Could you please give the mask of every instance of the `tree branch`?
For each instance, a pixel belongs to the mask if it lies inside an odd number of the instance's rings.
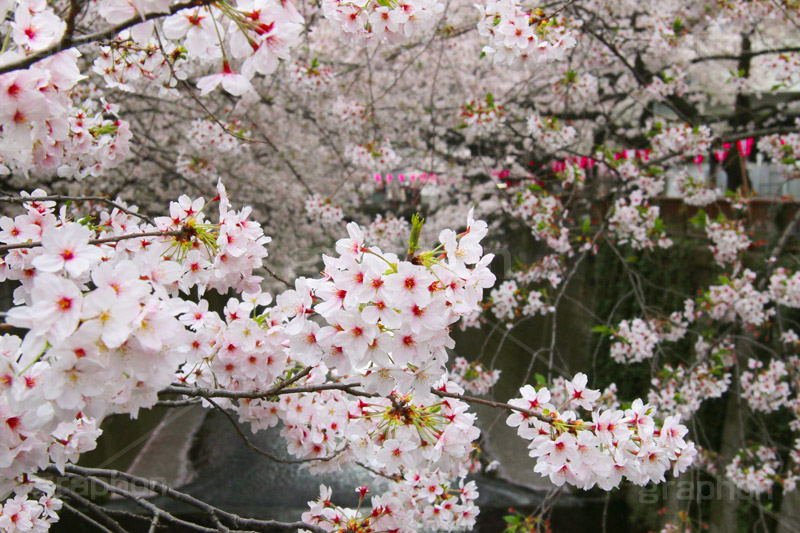
[[[213,3],[214,0],[192,0],[171,6],[168,13],[153,13],[139,14],[127,20],[112,26],[108,29],[76,38],[66,33],[59,42],[37,52],[30,54],[19,60],[0,66],[0,75],[10,72],[27,68],[41,60],[66,50],[87,44],[111,38],[120,32],[138,24],[154,19],[169,16],[185,9],[204,6]]]
[[[103,478],[126,481],[138,487],[145,488],[158,494],[189,505],[198,509],[211,516],[215,516],[228,522],[239,528],[255,528],[262,531],[273,529],[291,530],[299,528],[305,529],[315,533],[326,533],[322,528],[302,522],[282,522],[271,520],[261,520],[245,518],[210,505],[188,494],[180,492],[156,481],[138,477],[127,473],[108,469],[88,468],[67,464],[64,471],[71,477],[83,477],[110,491],[132,500],[155,515],[159,514],[162,519],[199,530],[208,533],[218,533],[221,529],[211,529],[184,521],[173,516],[144,499],[120,488],[105,482],[98,478]],[[46,471],[57,475],[61,473],[52,464]]]
[[[183,230],[174,230],[172,231],[155,231],[121,235],[110,237],[89,240],[87,244],[104,244],[117,242],[125,240],[149,237],[178,237],[186,234]],[[20,243],[4,245],[0,245],[0,253],[16,249],[28,249],[42,246],[42,242],[34,242]]]
[[[555,421],[554,417],[545,415],[537,412],[515,406],[507,403],[497,402],[469,396],[443,391],[439,389],[431,388],[432,393],[440,397],[458,399],[470,403],[475,403],[485,405],[496,408],[506,409],[516,411],[537,419],[546,423],[551,424]]]
[[[82,514],[82,518],[89,521],[104,531],[112,533],[130,533],[104,512],[101,506],[96,504],[79,494],[57,483],[57,492],[86,508],[88,512],[98,519],[94,520]],[[100,521],[103,525],[98,524]]]
[[[234,428],[236,432],[248,448],[261,455],[273,461],[284,464],[299,464],[317,461],[327,462],[339,456],[346,448],[346,446],[335,452],[331,456],[300,459],[284,459],[274,455],[269,452],[254,445],[247,437],[241,429],[239,425],[227,411],[210,398],[205,398],[211,405],[225,416]]]
[[[341,390],[355,396],[376,397],[377,395],[353,389],[361,384],[355,383],[323,383],[325,384],[296,387],[287,387],[283,385],[266,390],[238,391],[197,387],[189,387],[174,385],[162,390],[163,393],[181,394],[185,396],[207,398],[250,399],[263,399],[279,395],[316,392],[327,390]]]
[[[691,63],[698,63],[707,61],[722,60],[734,60],[738,61],[744,58],[750,58],[762,55],[777,54],[800,52],[800,47],[782,47],[784,48],[767,49],[763,50],[742,52],[741,54],[721,54],[698,57],[691,60]]]
[[[99,196],[75,196],[49,195],[40,197],[24,196],[8,196],[0,197],[0,203],[18,203],[22,204],[26,203],[50,201],[61,202],[71,201],[76,202],[99,202],[115,208],[126,214],[139,218],[155,226],[154,220],[151,217],[125,207],[105,197]]]

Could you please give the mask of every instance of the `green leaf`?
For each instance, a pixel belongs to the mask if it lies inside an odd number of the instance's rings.
[[[495,104],[493,94],[490,92],[489,91],[486,98],[487,104],[490,108],[494,108]]]
[[[707,216],[703,209],[699,209],[696,215],[688,220],[696,227],[704,227],[707,223]]]
[[[587,218],[583,220],[582,225],[582,233],[585,234],[589,232],[591,228],[591,219]]]
[[[92,128],[88,131],[95,137],[106,134],[111,134],[117,131],[118,127],[117,125],[112,123],[113,124],[108,124]]]
[[[424,219],[417,213],[412,216],[412,227],[411,234],[409,239],[408,252],[407,252],[409,257],[413,257],[416,251],[419,247],[419,242],[421,230],[424,223]]]
[[[591,331],[596,333],[600,333],[606,335],[611,335],[615,333],[613,329],[608,326],[604,325],[599,325],[594,327],[593,327]]]
[[[88,215],[76,221],[81,225],[85,226],[89,226],[91,225],[92,217],[91,215]]]
[[[544,376],[538,373],[535,374],[535,379],[538,385],[544,385],[546,384],[546,380]]]

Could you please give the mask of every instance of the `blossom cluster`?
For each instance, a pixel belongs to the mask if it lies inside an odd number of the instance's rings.
[[[791,393],[789,383],[785,378],[789,378],[789,371],[785,362],[778,360],[771,360],[765,369],[761,361],[751,358],[747,363],[750,370],[742,372],[740,377],[742,389],[742,397],[747,401],[750,408],[754,411],[769,413],[777,410],[785,405]],[[791,358],[790,365],[797,366],[797,356]]]
[[[401,157],[394,150],[388,140],[384,140],[379,144],[376,140],[367,144],[356,144],[348,146],[345,150],[344,154],[353,164],[370,172],[377,172],[390,171],[400,163]]]
[[[568,254],[572,252],[572,247],[569,241],[569,231],[564,225],[564,220],[569,214],[558,198],[534,187],[527,187],[517,192],[514,199],[503,203],[503,209],[511,215],[520,219],[531,227],[532,233],[537,240],[545,240],[548,246],[559,254]]]
[[[117,107],[103,102],[102,106],[90,98],[82,102],[73,101],[69,93],[81,78],[76,63],[78,55],[75,51],[66,51],[39,63],[27,70],[0,75],[0,121],[3,125],[0,134],[0,176],[15,172],[60,176],[80,179],[89,175],[98,176],[103,169],[115,167],[128,156],[131,135],[128,122],[116,117]],[[114,117],[106,119],[105,114]]]
[[[341,207],[333,203],[329,198],[325,198],[315,193],[306,198],[304,205],[306,214],[313,219],[318,220],[323,224],[335,224],[342,220],[344,214]]]
[[[722,219],[716,221],[711,221],[706,224],[706,232],[711,242],[711,250],[717,263],[724,267],[737,261],[740,252],[749,248],[751,244],[751,242],[745,231],[743,221],[738,221]]]
[[[552,380],[551,385],[547,388],[550,392],[550,403],[557,406],[565,405],[569,402],[571,393],[567,385],[568,380],[561,376],[557,376]],[[599,395],[594,403],[594,407],[598,409],[615,409],[619,408],[620,404],[617,394],[617,387],[615,383],[610,383]],[[537,377],[537,382],[541,383],[545,383],[544,376]],[[581,409],[585,410],[582,406]]]
[[[636,190],[627,198],[621,198],[616,201],[613,214],[609,220],[609,229],[616,235],[617,241],[621,244],[629,244],[635,249],[652,249],[656,246],[663,248],[669,248],[673,242],[666,236],[660,217],[660,210],[658,206],[650,205],[640,190]]]
[[[242,155],[248,149],[248,145],[241,141],[248,138],[246,131],[239,120],[234,119],[227,123],[210,120],[203,120],[199,119],[192,122],[187,133],[187,146],[179,148],[176,160],[176,171],[188,179],[214,183],[219,173],[219,168],[226,157]]]
[[[492,370],[487,369],[484,365],[479,362],[469,362],[462,357],[456,357],[453,362],[452,369],[447,373],[450,380],[470,393],[482,395],[487,394],[499,379],[501,371],[496,369]]]
[[[187,57],[179,47],[170,41],[160,43],[153,39],[138,43],[132,40],[130,32],[126,31],[119,34],[116,38],[100,48],[100,52],[94,60],[91,71],[102,77],[106,87],[131,93],[151,85],[159,88],[159,94],[164,96],[177,87],[178,83],[186,78]]]
[[[393,44],[405,42],[415,35],[423,34],[433,28],[444,8],[443,4],[436,0],[407,0],[387,2],[372,0],[362,4],[351,0],[323,0],[322,5],[323,15],[341,30],[340,36],[347,41],[358,46],[366,46],[375,42],[387,42]]]
[[[761,138],[758,143],[758,148],[760,152],[765,154],[773,161],[779,164],[787,178],[793,178],[797,177],[800,170],[800,135],[794,133],[766,136]]]
[[[740,451],[726,468],[725,475],[741,489],[747,492],[758,495],[771,491],[780,465],[775,449],[764,446],[755,446]]]
[[[544,292],[540,290],[524,290],[519,288],[514,279],[505,281],[496,288],[492,290],[490,294],[491,308],[496,317],[501,320],[511,321],[521,316],[532,317],[538,314],[544,315],[555,312],[555,308],[544,300],[545,296]]]
[[[485,5],[475,5],[481,14],[477,32],[489,42],[482,51],[495,62],[515,66],[530,66],[547,61],[562,59],[566,52],[575,46],[576,40],[571,31],[567,26],[567,21],[563,16],[547,17],[541,9],[528,9],[515,0],[493,0]]]
[[[324,90],[333,80],[333,70],[329,67],[324,67],[319,65],[318,60],[314,59],[310,64],[306,64],[295,62],[290,69],[291,76],[294,83],[300,90],[308,94],[314,95]]]
[[[0,137],[0,173],[21,172],[80,178],[99,175],[103,169],[115,168],[128,154],[130,136],[129,123],[116,117],[116,106],[104,102],[99,106],[76,87],[85,76],[81,74],[78,51],[67,46],[74,36],[64,34],[75,31],[44,1],[17,2],[9,23],[6,42],[0,54],[0,63],[12,63],[32,54],[41,53],[58,44],[65,44],[63,52],[45,55],[25,70],[13,70],[0,76],[0,119],[3,125]],[[183,9],[164,19],[159,30],[155,22],[143,17],[169,13],[170,2],[163,0],[145,0],[134,4],[117,0],[106,0],[89,6],[89,17],[97,16],[112,24],[124,25],[138,18],[143,20],[104,43],[92,66],[94,72],[103,77],[108,87],[131,91],[153,86],[169,91],[187,78],[186,65],[189,59],[219,63],[219,72],[202,77],[196,82],[203,95],[221,84],[230,94],[241,95],[251,89],[250,79],[257,73],[266,74],[273,72],[299,38],[303,20],[291,1],[284,3],[274,0],[218,4]],[[230,62],[241,59],[240,74],[233,71]],[[3,4],[4,13],[12,6]]]
[[[289,58],[290,50],[297,42],[302,30],[303,18],[291,2],[283,3],[276,0],[262,0],[188,7],[165,18],[158,28],[155,21],[145,19],[156,14],[169,14],[170,2],[166,0],[146,0],[133,4],[116,0],[105,0],[92,7],[93,14],[114,25],[124,25],[141,17],[142,22],[119,34],[106,45],[94,65],[94,70],[103,76],[110,86],[129,91],[138,79],[159,80],[163,87],[174,88],[187,74],[174,64],[188,58],[207,62],[218,62],[221,71],[201,78],[196,82],[203,95],[222,84],[225,90],[237,96],[251,90],[250,81],[256,73],[264,75],[274,72],[280,62]],[[5,53],[18,55],[39,51],[59,41],[68,27],[44,2],[23,2],[18,5],[13,24],[17,29],[13,34],[17,49]],[[65,71],[76,70],[76,52],[68,51],[53,57],[61,57],[58,66],[51,61],[51,65]],[[239,61],[238,72],[232,71],[231,60]],[[69,87],[61,85],[55,93],[67,91]]]
[[[221,61],[221,71],[200,78],[196,83],[202,94],[206,94],[221,84],[224,89],[233,95],[241,95],[253,89],[250,81],[257,74],[268,75],[275,71],[280,63],[289,59],[291,49],[298,44],[304,20],[292,2],[281,2],[277,0],[238,1],[236,6],[229,4],[216,4],[210,9],[195,8],[179,12],[164,20],[163,29],[165,38],[181,43],[191,56],[212,61]],[[116,22],[124,9],[113,10],[114,16],[105,16],[109,22]],[[241,61],[238,72],[233,71],[230,58]],[[132,13],[125,15],[135,15],[135,8],[131,6]]]
[[[400,249],[409,232],[410,227],[408,221],[403,217],[397,217],[391,216],[383,217],[379,213],[365,229],[365,240],[382,249]]]
[[[239,154],[248,146],[242,143],[242,138],[246,137],[241,121],[234,119],[226,123],[222,123],[212,120],[197,119],[190,124],[187,134],[190,144],[195,148],[199,150],[216,152],[224,154]]]
[[[536,114],[532,114],[527,121],[527,130],[537,144],[541,145],[545,149],[551,152],[556,153],[573,144],[577,141],[577,132],[573,126],[566,124],[558,119],[549,117],[543,118]]]
[[[559,286],[563,278],[564,270],[564,259],[562,255],[556,254],[549,254],[530,266],[522,266],[512,271],[512,278],[521,284],[528,284],[540,282],[546,280],[555,288]]]
[[[732,279],[725,276],[720,277],[721,285],[712,285],[702,299],[702,304],[713,319],[728,322],[732,322],[739,318],[743,323],[759,327],[770,316],[775,313],[775,309],[764,309],[770,299],[768,292],[757,290],[753,285],[757,274],[746,268],[739,276]]]
[[[419,252],[415,261],[404,261],[366,241],[363,230],[354,223],[347,225],[349,237],[337,242],[338,257],[325,257],[326,268],[321,279],[298,278],[294,288],[278,295],[271,307],[269,299],[247,293],[243,302],[233,299],[226,306],[224,321],[202,302],[179,317],[197,331],[191,345],[197,347],[180,379],[184,383],[201,386],[221,386],[234,390],[264,389],[278,377],[289,379],[302,367],[311,370],[298,384],[312,386],[324,383],[331,376],[345,383],[361,383],[368,397],[354,399],[342,390],[289,394],[279,399],[255,399],[221,404],[237,409],[240,417],[256,430],[283,422],[281,432],[292,455],[302,459],[330,459],[310,466],[315,472],[336,469],[345,462],[357,461],[398,481],[397,494],[404,494],[390,520],[401,519],[408,528],[459,528],[475,519],[472,493],[458,505],[445,487],[475,467],[470,456],[478,431],[464,401],[448,397],[440,398],[430,389],[454,396],[465,391],[445,378],[446,349],[452,345],[447,326],[476,309],[484,289],[495,281],[487,266],[492,256],[483,256],[479,242],[488,230],[484,222],[473,220],[470,213],[465,233],[443,230],[436,250]],[[336,516],[335,510],[313,506],[306,519],[323,527],[339,527]],[[407,496],[415,492],[425,496],[418,500]],[[380,497],[393,502],[391,492]]]
[[[0,241],[10,248],[2,259],[1,278],[20,281],[14,292],[14,307],[7,312],[6,323],[27,330],[23,338],[7,334],[0,339],[0,371],[3,375],[0,405],[5,429],[0,442],[0,476],[7,491],[22,486],[31,475],[51,463],[60,469],[94,447],[104,416],[123,412],[135,417],[140,409],[155,405],[158,391],[171,384],[176,368],[186,360],[189,344],[186,329],[177,316],[185,309],[177,295],[181,293],[253,289],[262,279],[252,273],[267,254],[264,246],[268,241],[258,224],[247,219],[251,210],[232,211],[223,186],[218,187],[219,223],[212,223],[204,217],[204,200],[183,197],[170,205],[170,216],[156,218],[153,225],[119,202],[111,211],[101,211],[93,223],[90,216],[74,222],[64,207],[56,214],[56,204],[39,189],[26,198],[23,215],[0,218]],[[27,504],[32,517],[35,504]]]
[[[466,104],[462,105],[460,114],[461,122],[459,126],[470,141],[476,138],[488,135],[499,129],[505,121],[505,114],[502,105],[495,104],[493,96],[489,93],[486,98],[477,100],[473,99]]]
[[[519,288],[517,284],[514,280],[506,280],[491,291],[490,296],[493,308],[493,312],[498,319],[509,321],[514,319],[516,315],[516,311],[518,304],[517,300],[518,298]]]
[[[644,92],[651,98],[665,98],[672,95],[681,95],[685,94],[690,90],[686,80],[685,72],[679,71],[673,76],[666,75],[653,77],[652,81],[645,87]]]
[[[663,412],[670,414],[678,414],[688,420],[700,407],[703,401],[707,399],[718,398],[728,390],[731,382],[731,374],[725,370],[731,365],[726,365],[718,360],[714,360],[707,362],[703,362],[688,368],[682,364],[675,368],[670,364],[665,365],[657,377],[652,380],[653,389],[648,393],[648,401],[658,405]]]
[[[598,78],[589,72],[580,75],[573,70],[568,70],[561,81],[555,85],[555,90],[556,94],[567,100],[572,104],[579,106],[585,106],[591,103],[596,99],[598,91]]]
[[[348,225],[349,238],[336,242],[340,258],[327,258],[325,277],[319,280],[298,279],[295,289],[281,294],[277,301],[289,324],[286,331],[308,340],[306,348],[294,352],[299,360],[316,353],[323,346],[332,351],[322,361],[343,374],[350,374],[371,361],[371,370],[364,376],[367,391],[388,395],[398,385],[397,392],[404,394],[414,390],[424,399],[428,396],[428,388],[444,374],[445,348],[453,343],[444,328],[462,316],[471,313],[482,297],[483,290],[493,285],[494,277],[487,267],[492,255],[482,257],[480,242],[488,230],[485,223],[473,220],[470,215],[466,232],[459,238],[451,229],[441,232],[439,250],[423,253],[418,265],[366,244],[362,230],[354,223]],[[322,327],[309,319],[306,311],[312,308],[312,293],[318,300],[312,310],[328,323]]]
[[[7,499],[0,509],[0,528],[7,533],[38,532],[44,532],[49,530],[51,525],[58,521],[58,512],[63,505],[61,500],[55,496],[55,486],[53,482],[31,475],[27,480],[21,483],[14,488],[15,497]]]
[[[691,466],[696,452],[694,444],[685,440],[687,428],[680,424],[680,415],[666,417],[659,428],[654,420],[655,408],[636,399],[628,410],[595,408],[601,392],[587,388],[587,377],[579,372],[571,381],[566,381],[566,402],[557,406],[551,403],[551,393],[547,387],[535,388],[528,384],[520,390],[522,398],[511,400],[510,404],[522,409],[508,417],[507,424],[516,428],[520,437],[529,441],[529,454],[538,460],[534,470],[550,479],[557,487],[567,483],[586,490],[596,486],[604,490],[611,490],[626,479],[637,485],[644,485],[651,481],[660,482],[665,480],[665,473],[671,469],[676,476]],[[592,412],[591,421],[580,418],[575,411],[579,407]]]
[[[8,334],[0,340],[3,374],[2,415],[6,421],[0,452],[0,471],[7,486],[23,489],[33,473],[51,463],[61,468],[95,446],[99,422],[110,413],[136,413],[155,404],[158,392],[176,379],[184,386],[218,387],[233,390],[262,390],[305,369],[301,384],[312,387],[334,379],[361,378],[368,400],[354,400],[343,390],[290,394],[279,399],[219,400],[221,407],[234,409],[256,430],[282,422],[289,453],[304,459],[336,457],[313,467],[321,472],[353,459],[398,480],[395,489],[383,498],[401,501],[407,521],[421,528],[470,526],[476,514],[474,485],[461,482],[456,497],[448,487],[476,467],[471,454],[478,431],[464,401],[432,394],[432,387],[446,395],[461,395],[465,390],[445,378],[446,349],[452,346],[447,326],[477,309],[483,293],[495,281],[479,243],[489,228],[469,215],[465,232],[442,231],[437,249],[419,252],[413,263],[368,244],[357,224],[347,226],[350,237],[337,242],[338,258],[326,258],[326,271],[320,280],[298,279],[294,289],[273,297],[260,291],[253,270],[262,264],[268,239],[257,224],[247,220],[251,210],[232,211],[223,186],[218,185],[219,223],[206,220],[204,200],[184,196],[171,204],[169,216],[156,218],[152,226],[124,205],[100,212],[95,226],[73,221],[39,190],[33,193],[20,216],[0,218],[0,241],[12,247],[1,263],[3,277],[22,281],[14,296],[17,306],[8,312],[7,322],[28,331],[23,339]],[[46,522],[58,503],[37,504],[20,496],[4,504],[23,520]],[[221,316],[202,297],[209,288],[223,293],[232,288],[243,294],[229,300]],[[498,377],[495,371],[474,381],[465,373],[456,378],[486,388]],[[175,297],[197,291],[197,303]]]
[[[364,106],[360,103],[356,101],[348,100],[340,96],[336,101],[331,104],[330,109],[331,115],[341,124],[347,128],[355,128],[361,126],[368,120],[369,116]]]
[[[440,472],[418,473],[392,479],[386,493],[370,498],[371,510],[360,509],[370,491],[368,486],[361,486],[355,489],[361,495],[358,509],[343,508],[331,503],[332,491],[324,485],[320,486],[320,495],[317,500],[308,502],[309,510],[302,515],[303,521],[332,533],[345,533],[349,531],[382,531],[405,530],[412,531],[421,528],[440,531],[458,531],[469,530],[474,527],[479,508],[474,504],[478,494],[474,481],[460,483],[458,487],[454,487]]]
[[[683,125],[665,128],[659,123],[654,126],[656,133],[651,139],[651,143],[654,157],[661,157],[669,155],[680,154],[686,157],[693,157],[707,152],[711,149],[712,137],[710,129],[706,126],[692,127],[688,125]]]
[[[718,190],[708,187],[700,180],[694,178],[687,173],[682,173],[676,177],[675,184],[683,200],[687,205],[698,206],[703,206],[711,204],[719,199],[720,193]]]
[[[800,272],[795,272],[791,276],[785,268],[779,267],[770,278],[769,287],[770,296],[776,304],[792,308],[800,308]]]
[[[615,342],[611,345],[610,352],[612,359],[619,363],[633,363],[642,361],[653,357],[655,349],[660,339],[653,322],[637,318],[630,321],[624,320],[620,323],[614,335]]]

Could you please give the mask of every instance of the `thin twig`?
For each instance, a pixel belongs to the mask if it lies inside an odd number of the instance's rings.
[[[104,482],[97,478],[104,478],[127,481],[135,486],[147,489],[151,491],[179,502],[187,504],[200,510],[209,515],[215,515],[241,528],[257,528],[263,530],[273,528],[286,530],[305,529],[315,533],[326,533],[317,526],[301,522],[282,522],[271,520],[261,520],[245,518],[210,505],[188,494],[180,492],[166,485],[156,481],[135,476],[127,473],[109,469],[88,468],[75,465],[67,464],[65,468],[66,473],[72,477],[83,477],[99,484],[108,490],[135,501],[152,512],[158,512],[164,520],[170,521],[175,518],[147,501],[124,490]],[[181,520],[181,524],[201,531],[218,533],[218,529],[201,528],[195,525]],[[54,466],[50,466],[47,471],[54,474],[60,474]]]
[[[35,197],[29,196],[8,196],[0,197],[0,203],[27,203],[51,201],[60,202],[65,202],[69,201],[76,202],[99,202],[113,207],[128,215],[142,219],[151,224],[155,225],[154,219],[145,214],[135,211],[105,197],[99,196],[75,196],[53,195]]]
[[[148,533],[155,533],[158,526],[159,522],[160,515],[156,514],[157,515],[154,515],[151,521],[150,526],[148,530]]]
[[[76,515],[82,520],[87,523],[91,525],[98,530],[103,533],[114,533],[113,531],[107,528],[86,514],[74,507],[65,502],[63,504],[63,508]]]
[[[268,274],[281,283],[290,289],[294,286],[291,284],[286,280],[275,273],[268,267],[266,265],[262,265],[262,267],[266,270]]]
[[[274,455],[271,453],[254,445],[247,437],[241,429],[238,424],[229,413],[211,398],[205,398],[213,407],[224,415],[234,428],[236,432],[248,448],[259,454],[268,458],[273,461],[284,464],[296,464],[307,463],[316,461],[327,462],[336,458],[346,449],[346,446],[335,452],[329,456],[316,458],[298,459],[284,459]]]
[[[86,508],[97,520],[103,524],[102,529],[113,533],[129,533],[124,528],[108,515],[102,507],[70,489],[66,488],[61,484],[56,485],[57,492]]]
[[[443,391],[432,387],[431,392],[436,395],[442,397],[458,399],[470,403],[476,403],[492,407],[517,411],[546,423],[551,424],[555,421],[554,417],[512,405],[507,403],[499,402]]]
[[[102,244],[113,243],[125,240],[150,237],[178,237],[186,233],[182,230],[173,230],[171,231],[155,231],[121,235],[111,237],[89,240],[87,244]],[[4,245],[0,245],[0,253],[16,249],[28,249],[43,246],[41,241],[34,242],[20,243]]]

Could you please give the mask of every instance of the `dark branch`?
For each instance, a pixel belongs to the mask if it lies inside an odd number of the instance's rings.
[[[97,239],[88,240],[88,244],[104,244],[117,242],[125,240],[149,237],[178,237],[186,233],[181,230],[175,230],[173,231],[156,231],[122,235]],[[0,252],[4,252],[16,249],[28,249],[42,246],[42,242],[30,242],[4,245],[0,245]]]
[[[192,0],[171,6],[168,13],[150,13],[138,15],[102,31],[75,38],[69,34],[65,34],[61,41],[42,50],[28,55],[22,59],[0,66],[0,74],[27,68],[41,60],[66,50],[87,44],[112,38],[120,32],[143,22],[154,19],[166,17],[185,9],[204,6],[213,2],[215,0]]]

